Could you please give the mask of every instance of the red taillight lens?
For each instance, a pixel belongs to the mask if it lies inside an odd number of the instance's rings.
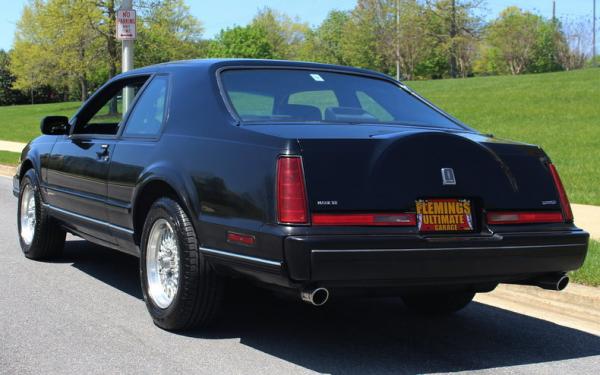
[[[341,226],[416,226],[416,214],[390,214],[386,213],[376,214],[367,213],[357,214],[312,214],[312,221],[313,225],[324,226],[330,226],[334,225]]]
[[[562,212],[513,212],[504,211],[500,212],[487,212],[487,220],[488,224],[498,225],[507,224],[521,224],[544,223],[560,223],[564,222]]]
[[[302,159],[298,156],[283,156],[278,159],[277,174],[277,208],[278,222],[286,224],[307,224],[308,220],[307,203],[302,164]]]
[[[554,165],[550,163],[549,166],[555,185],[559,195],[559,198],[564,217],[564,221],[569,222],[573,222],[573,215],[568,197],[565,190],[559,175]]]

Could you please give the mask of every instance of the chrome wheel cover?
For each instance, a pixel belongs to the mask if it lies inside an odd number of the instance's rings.
[[[35,193],[31,185],[32,184],[27,184],[24,188],[21,198],[20,207],[20,234],[21,238],[25,244],[29,245],[32,243],[35,233],[37,219],[36,218],[36,208]]]
[[[158,219],[154,223],[150,231],[147,243],[146,254],[146,273],[148,289],[148,295],[157,306],[164,309],[170,306],[174,299],[178,289],[179,279],[179,247],[176,235],[170,223],[164,219]]]

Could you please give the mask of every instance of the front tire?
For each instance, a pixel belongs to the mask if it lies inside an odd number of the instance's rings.
[[[140,273],[143,293],[147,308],[156,325],[167,330],[181,330],[208,326],[214,319],[222,300],[223,283],[213,269],[199,252],[198,241],[193,227],[186,213],[177,202],[169,198],[161,198],[153,204],[145,220],[141,241]]]
[[[20,183],[20,189],[17,213],[17,222],[20,244],[25,257],[36,260],[49,260],[59,257],[62,253],[65,243],[66,233],[48,213],[42,201],[37,181],[37,175],[33,169],[29,169],[25,174]]]
[[[412,311],[428,315],[447,315],[458,311],[464,308],[473,300],[475,293],[473,292],[447,292],[445,293],[436,293],[428,294],[408,295],[403,297],[403,300],[407,308]]]

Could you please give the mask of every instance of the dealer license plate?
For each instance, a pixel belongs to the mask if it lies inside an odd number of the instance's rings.
[[[424,232],[452,232],[473,231],[473,223],[472,206],[470,200],[466,199],[421,199],[416,201],[417,222],[419,231]]]

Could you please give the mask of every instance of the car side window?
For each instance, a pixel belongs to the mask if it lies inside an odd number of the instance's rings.
[[[362,91],[356,92],[356,96],[363,110],[364,110],[375,117],[382,122],[393,121],[394,117],[370,96]]]
[[[105,89],[87,105],[78,119],[73,134],[100,135],[116,135],[123,120],[136,95],[144,84],[148,77],[137,78],[120,83],[116,83],[112,86]]]
[[[164,76],[158,76],[153,79],[143,91],[140,97],[137,101],[127,121],[123,136],[134,136],[149,137],[158,135],[161,129],[166,111],[168,84],[168,77]]]
[[[231,101],[237,112],[243,116],[248,117],[272,116],[274,108],[274,97],[257,93],[231,91],[229,94]]]

